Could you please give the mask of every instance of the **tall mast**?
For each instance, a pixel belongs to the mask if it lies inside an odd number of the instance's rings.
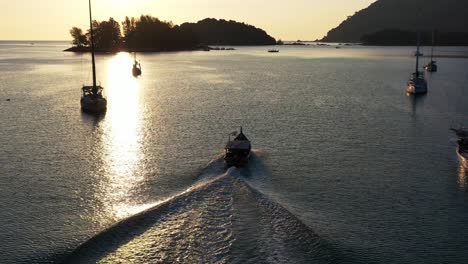
[[[420,47],[420,32],[418,32],[417,39],[417,43],[416,60],[416,69],[415,74],[417,78],[419,75],[419,63]]]
[[[435,43],[435,30],[433,30],[432,35],[432,42],[431,57],[431,63],[433,60],[434,45]]]
[[[89,0],[89,6],[90,24],[90,31],[91,37],[90,35],[91,42],[92,60],[93,82],[93,93],[96,94],[97,92],[96,75],[95,56],[95,55],[94,34],[92,22],[92,21],[91,0]]]

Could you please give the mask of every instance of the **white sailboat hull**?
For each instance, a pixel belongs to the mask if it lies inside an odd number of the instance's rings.
[[[437,72],[437,65],[433,63],[430,63],[428,64],[424,67],[427,72]]]
[[[409,82],[407,88],[407,93],[412,94],[425,94],[428,92],[428,88],[427,83],[424,79],[414,79]]]
[[[457,147],[457,155],[461,165],[465,168],[468,169],[468,153],[461,150],[460,147]]]
[[[82,111],[90,113],[102,113],[106,111],[107,109],[107,101],[105,98],[97,96],[89,95],[81,97],[81,107]]]
[[[427,92],[427,87],[418,87],[413,85],[409,85],[407,88],[407,93],[412,94],[426,94]]]

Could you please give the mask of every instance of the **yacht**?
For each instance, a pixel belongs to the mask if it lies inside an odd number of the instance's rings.
[[[450,129],[455,132],[459,139],[457,142],[458,145],[456,150],[458,158],[460,162],[463,167],[468,169],[468,131],[463,129],[452,129],[454,128]]]
[[[240,129],[240,133],[234,132],[235,138],[232,140],[229,138],[228,142],[225,147],[225,154],[224,159],[228,167],[229,166],[242,167],[247,163],[250,156],[251,148],[251,143],[248,139],[243,132],[242,127]]]

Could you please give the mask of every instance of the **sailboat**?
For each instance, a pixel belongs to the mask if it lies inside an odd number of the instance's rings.
[[[82,111],[95,114],[104,113],[107,109],[107,100],[102,96],[103,87],[102,87],[96,83],[96,74],[95,55],[94,34],[92,22],[91,0],[89,0],[90,29],[91,50],[92,54],[92,62],[93,82],[93,86],[82,86],[82,92],[83,92],[80,103],[81,103],[81,107]]]
[[[437,72],[438,67],[437,66],[436,61],[433,60],[434,51],[435,39],[435,33],[433,30],[432,37],[432,43],[431,56],[431,60],[428,64],[424,66],[425,70],[429,72]]]
[[[136,52],[134,55],[134,62],[132,70],[132,73],[134,77],[140,76],[142,73],[141,69],[141,65],[140,62],[137,61],[136,56]]]
[[[415,54],[416,58],[416,66],[415,71],[412,75],[412,77],[409,81],[407,85],[407,93],[416,95],[419,94],[423,94],[427,93],[428,88],[427,81],[425,80],[423,72],[419,72],[419,57],[423,55],[421,54],[420,49],[420,35],[418,32],[417,45],[417,50]]]

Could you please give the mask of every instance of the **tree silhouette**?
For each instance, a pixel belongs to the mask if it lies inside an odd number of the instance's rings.
[[[195,23],[185,23],[181,25],[182,28],[193,31],[198,36],[201,43],[208,45],[275,45],[277,40],[270,36],[263,30],[250,25],[230,20],[229,21],[222,19],[218,20],[216,19],[208,18]]]
[[[106,21],[99,22],[95,20],[93,21],[94,39],[94,43],[97,50],[107,50],[105,51],[114,50],[118,50],[121,46],[122,42],[122,38],[121,29],[119,23],[112,18],[108,18],[110,19]],[[87,34],[89,40],[90,33],[89,29]]]
[[[84,35],[82,29],[75,27],[73,27],[70,31],[70,33],[73,39],[72,44],[78,47],[83,47],[88,45],[89,43],[87,38],[85,34]]]

